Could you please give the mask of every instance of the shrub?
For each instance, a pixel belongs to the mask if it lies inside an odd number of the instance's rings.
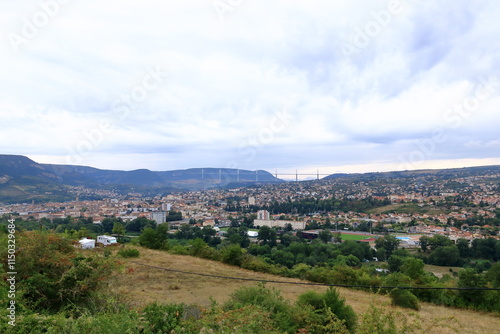
[[[138,249],[133,248],[126,248],[124,249],[120,249],[117,254],[125,258],[139,257],[140,254]]]
[[[111,275],[115,267],[115,263],[110,259],[97,256],[89,257],[78,256],[70,241],[56,234],[37,231],[20,233],[19,238],[19,245],[23,246],[18,250],[16,263],[19,274],[17,278],[19,296],[22,295],[27,307],[32,310],[47,310],[56,311],[65,306],[81,302],[97,289],[103,280]]]
[[[392,301],[392,305],[417,310],[421,309],[420,308],[418,302],[418,298],[408,290],[404,289],[395,289],[390,292],[390,294]]]
[[[276,327],[288,333],[294,333],[298,329],[298,325],[292,317],[292,307],[280,294],[279,290],[266,288],[264,284],[259,284],[258,286],[252,287],[244,287],[237,290],[231,295],[231,299],[224,305],[224,309],[229,310],[236,310],[249,305],[257,306],[270,313]]]
[[[371,304],[368,310],[361,317],[361,323],[357,330],[357,334],[380,334],[419,333],[423,334],[436,332],[436,328],[446,328],[450,330],[445,332],[452,332],[459,333],[456,327],[456,320],[454,317],[446,318],[438,318],[431,321],[428,319],[422,320],[418,313],[410,313],[410,316],[401,312],[389,309],[379,308]]]
[[[168,250],[168,239],[167,241],[168,233],[161,228],[154,229],[150,227],[146,227],[142,232],[139,237],[139,241],[140,245],[152,249],[159,249]]]
[[[306,292],[298,297],[298,305],[309,305],[319,314],[323,315],[323,322],[328,318],[328,309],[335,314],[340,320],[345,322],[345,325],[350,332],[354,332],[357,322],[357,316],[351,307],[345,303],[345,299],[340,296],[337,290],[333,288],[329,288],[323,295],[313,291]],[[323,323],[325,326],[327,323]]]
[[[243,261],[243,250],[240,246],[236,244],[232,244],[224,248],[220,251],[221,253],[221,259],[224,263],[236,266],[241,266],[241,265]]]
[[[399,334],[400,332],[398,327],[396,324],[396,319],[405,322],[407,317],[401,317],[401,313],[389,312],[371,305],[367,312],[362,315],[362,320],[361,324],[358,329],[358,334]]]
[[[193,319],[183,324],[184,331],[180,333],[211,333],[234,334],[279,334],[284,332],[277,329],[275,323],[268,312],[261,307],[254,305],[247,305],[237,309],[227,310],[219,306],[213,307],[204,313],[202,319]]]
[[[169,333],[178,328],[182,319],[184,312],[185,305],[181,304],[171,304],[161,305],[156,303],[152,303],[145,307],[143,311],[143,316],[146,322],[145,333]]]
[[[187,247],[180,245],[176,245],[171,248],[170,248],[169,252],[176,255],[190,255],[189,250]]]
[[[243,261],[241,265],[242,268],[258,272],[269,273],[270,273],[272,269],[272,265],[268,264],[264,259],[247,254],[243,259]]]
[[[348,334],[350,333],[345,324],[345,320],[338,319],[338,316],[331,311],[330,308],[327,308],[324,317],[323,323],[315,323],[310,326],[309,330],[313,333],[322,334],[322,333],[327,334],[333,333],[338,334]]]
[[[218,251],[211,247],[205,242],[202,239],[198,238],[190,242],[190,254],[196,257],[213,260],[218,260],[219,256]]]

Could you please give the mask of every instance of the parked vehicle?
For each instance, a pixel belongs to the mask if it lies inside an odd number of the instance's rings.
[[[97,237],[97,241],[98,243],[102,243],[105,246],[116,244],[117,244],[117,240],[115,237],[104,235]]]
[[[85,238],[80,240],[79,241],[80,247],[83,249],[91,249],[95,248],[96,240],[92,239],[89,239]]]

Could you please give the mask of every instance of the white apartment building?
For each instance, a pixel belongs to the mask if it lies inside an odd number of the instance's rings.
[[[259,210],[257,213],[257,219],[260,220],[270,220],[270,213],[266,210]]]
[[[284,228],[289,224],[290,224],[293,230],[301,230],[305,229],[306,225],[306,222],[302,221],[298,221],[278,220],[272,220],[266,219],[268,220],[260,219],[255,219],[254,222],[254,226],[257,227],[263,226]]]

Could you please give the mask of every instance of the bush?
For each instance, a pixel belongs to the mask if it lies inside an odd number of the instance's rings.
[[[389,309],[379,308],[371,304],[368,310],[361,317],[362,321],[360,326],[356,329],[358,334],[380,334],[419,333],[423,334],[436,332],[436,328],[445,328],[450,330],[448,332],[460,333],[459,332],[456,325],[456,320],[454,317],[446,318],[438,318],[431,321],[428,319],[422,319],[418,313],[411,313],[409,314]]]
[[[237,290],[231,295],[231,299],[224,305],[224,309],[229,310],[236,310],[249,305],[257,306],[270,313],[271,313],[271,318],[277,328],[288,333],[295,333],[298,328],[298,325],[292,317],[292,307],[280,294],[279,290],[266,288],[264,284],[253,287],[244,287]]]
[[[123,256],[121,257],[128,258],[139,257],[140,254],[138,249],[132,248],[124,248],[126,249],[121,249],[118,251],[118,255]]]
[[[146,323],[145,333],[170,333],[178,328],[183,316],[185,306],[182,304],[170,304],[162,305],[155,303],[147,305],[143,312],[144,319],[146,320],[147,324]]]
[[[180,245],[175,245],[169,249],[169,252],[176,255],[188,255],[190,254],[189,250],[186,246]]]
[[[275,323],[268,312],[261,307],[254,305],[247,305],[240,308],[232,310],[226,310],[219,306],[215,306],[204,313],[202,319],[193,319],[183,324],[184,331],[180,333],[214,333],[237,334],[279,334],[284,332],[277,329]]]
[[[272,271],[272,265],[268,264],[264,259],[247,254],[244,258],[242,263],[241,266],[242,268],[258,272],[269,273]]]
[[[345,322],[345,325],[350,332],[354,332],[357,322],[357,316],[351,307],[345,303],[345,299],[340,296],[337,290],[333,288],[329,288],[323,295],[313,291],[306,292],[298,297],[298,305],[310,305],[315,311],[315,312],[323,316],[323,320],[328,319],[328,309],[340,320]],[[326,326],[326,323],[322,324]]]
[[[418,303],[418,298],[408,290],[404,289],[395,289],[390,292],[390,294],[392,301],[392,305],[417,310],[421,309]]]
[[[147,227],[144,229],[139,237],[139,241],[140,245],[152,249],[159,249],[168,250],[168,241],[167,239],[168,235],[168,231],[166,231],[161,226],[156,229],[150,228],[152,227]]]
[[[23,246],[17,251],[16,266],[19,273],[17,277],[18,293],[23,296],[23,301],[29,309],[38,311],[45,310],[56,311],[68,305],[77,304],[88,298],[99,286],[103,280],[111,275],[116,266],[112,260],[97,256],[89,257],[78,256],[70,240],[64,238],[60,235],[37,231],[20,233],[18,238],[19,244]]]
[[[244,256],[243,250],[239,245],[233,244],[224,248],[220,251],[221,255],[221,259],[224,263],[236,266],[241,266],[241,265],[243,261],[243,254]]]
[[[198,238],[190,242],[190,250],[189,250],[191,255],[197,257],[212,260],[218,260],[219,256],[218,251],[211,247],[205,242],[202,239]]]

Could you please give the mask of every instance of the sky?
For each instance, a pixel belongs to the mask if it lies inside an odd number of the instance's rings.
[[[131,170],[136,169],[166,170],[206,167],[265,169],[273,173],[305,173],[366,172],[475,166],[500,164],[500,2],[492,0],[419,1],[413,0],[362,1],[296,0],[140,0],[104,1],[86,0],[0,0],[0,154],[21,154],[41,163],[84,165],[107,169]]]

